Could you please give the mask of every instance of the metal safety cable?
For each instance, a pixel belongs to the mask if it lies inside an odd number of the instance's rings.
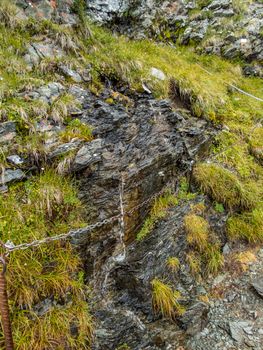
[[[258,101],[263,102],[263,99],[247,92],[243,90],[232,84],[225,81],[223,81],[224,83],[237,91],[241,93]],[[213,74],[209,71],[200,65],[201,64],[196,63],[201,69],[211,76],[213,76]]]

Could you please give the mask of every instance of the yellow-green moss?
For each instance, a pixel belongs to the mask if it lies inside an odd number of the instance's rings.
[[[227,223],[227,231],[228,235],[231,240],[242,239],[246,240],[249,242],[254,243],[263,242],[263,209],[262,205],[260,205],[251,212],[246,212],[230,217]]]
[[[92,129],[90,126],[83,123],[78,119],[73,119],[67,126],[64,131],[61,132],[60,137],[62,141],[68,142],[72,140],[73,139],[77,139],[85,141],[91,141],[93,138],[92,133]]]

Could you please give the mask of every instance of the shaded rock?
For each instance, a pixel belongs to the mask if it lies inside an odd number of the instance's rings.
[[[77,72],[71,69],[64,65],[62,65],[61,64],[60,69],[65,76],[73,80],[74,82],[79,83],[83,80],[82,79],[81,75]]]
[[[25,94],[29,97],[33,99],[39,99],[43,101],[44,103],[51,104],[56,98],[60,96],[60,94],[64,92],[65,90],[64,86],[61,84],[57,82],[52,82],[44,86],[42,86],[35,91],[33,91]]]
[[[2,143],[10,141],[16,136],[16,126],[15,122],[9,121],[0,124],[0,143]]]
[[[8,192],[8,186],[4,185],[0,185],[0,193],[4,193]]]
[[[76,141],[62,144],[58,146],[49,153],[48,158],[51,159],[55,158],[56,157],[64,155],[71,151],[77,150],[80,146],[81,145],[81,141],[78,140]]]
[[[249,323],[244,321],[230,321],[229,324],[229,331],[232,338],[239,344],[243,344],[246,338],[246,335],[244,329],[246,329],[249,325]]]
[[[19,169],[14,170],[10,169],[6,169],[0,176],[0,185],[4,185],[9,183],[12,182],[20,181],[24,179],[25,177],[25,175],[23,171]]]
[[[253,287],[259,295],[263,298],[263,278],[257,277],[259,278],[251,283]]]
[[[97,139],[92,141],[81,147],[76,156],[74,160],[73,165],[72,167],[73,171],[79,171],[86,168],[91,165],[100,161],[101,160],[102,146],[102,141],[101,139]]]
[[[205,327],[207,323],[207,315],[209,310],[209,306],[205,303],[201,302],[197,302],[187,310],[184,314],[180,319],[185,329],[187,334],[192,336],[202,331]]]

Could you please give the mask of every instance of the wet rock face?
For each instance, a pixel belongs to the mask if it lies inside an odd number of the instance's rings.
[[[163,349],[175,349],[185,345],[185,337],[191,338],[200,334],[207,325],[209,305],[198,300],[198,295],[206,293],[206,289],[191,274],[185,257],[188,248],[183,221],[185,216],[194,204],[201,203],[206,200],[204,196],[198,196],[187,202],[182,202],[177,206],[170,210],[165,220],[160,221],[154,230],[141,242],[134,242],[127,247],[125,260],[114,267],[109,274],[106,291],[110,291],[111,299],[110,303],[106,304],[98,302],[95,314],[98,323],[94,348],[103,350],[110,349],[114,350],[121,344],[126,343],[132,350]],[[173,321],[162,318],[160,314],[153,312],[152,303],[152,289],[151,282],[155,277],[163,281],[181,293],[180,303],[187,306],[187,311],[182,317],[178,317],[177,321]],[[180,262],[180,267],[177,272],[171,271],[167,265],[167,258],[177,256]],[[221,223],[222,229],[225,220],[222,215],[214,213],[210,218],[212,225],[213,220]]]
[[[176,180],[182,172],[190,170],[193,159],[204,150],[216,131],[206,121],[192,117],[188,114],[183,115],[172,108],[171,102],[167,100],[156,100],[147,94],[137,95],[130,95],[129,105],[125,106],[120,103],[114,104],[105,103],[109,92],[105,91],[105,94],[98,98],[87,94],[84,101],[84,109],[81,120],[94,127],[93,135],[97,139],[78,151],[75,159],[73,168],[77,171],[79,180],[80,196],[83,202],[91,209],[90,220],[102,220],[120,212],[120,205],[119,190],[121,175],[124,179],[124,203],[125,211],[129,210],[146,200],[160,190],[171,180]],[[115,233],[111,234],[106,230],[90,237],[85,255],[89,262],[104,261],[112,252],[114,256],[120,252],[115,249],[119,238],[118,227]],[[145,205],[130,217],[125,217],[125,242],[133,242],[134,234],[139,228],[147,213],[148,205]]]

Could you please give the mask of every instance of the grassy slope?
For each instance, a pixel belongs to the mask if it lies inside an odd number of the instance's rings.
[[[92,37],[88,37],[73,30],[47,22],[16,22],[12,6],[8,8],[1,7],[0,46],[0,73],[1,118],[1,120],[17,120],[20,132],[15,144],[10,147],[23,152],[32,151],[33,147],[38,148],[39,135],[34,131],[34,121],[49,117],[49,107],[19,98],[15,93],[28,89],[33,89],[56,79],[54,75],[60,60],[69,64],[73,67],[84,67],[89,63],[93,64],[93,82],[88,86],[96,92],[101,86],[100,77],[105,75],[126,83],[136,90],[142,90],[142,82],[146,83],[157,97],[166,97],[177,89],[183,99],[187,100],[195,114],[225,125],[224,131],[219,135],[216,145],[211,151],[213,164],[196,164],[195,176],[202,189],[215,199],[229,207],[233,214],[229,221],[229,234],[232,239],[245,238],[252,242],[262,240],[262,189],[263,171],[260,162],[263,144],[261,120],[263,115],[262,108],[263,104],[229,89],[225,82],[232,83],[257,96],[263,98],[263,81],[259,79],[242,77],[240,67],[213,56],[198,56],[193,49],[177,48],[147,41],[130,41],[124,37],[117,37],[101,28],[91,25]],[[55,245],[13,254],[10,259],[9,278],[11,304],[16,340],[19,349],[27,349],[30,343],[32,349],[41,349],[50,348],[50,342],[58,344],[55,348],[64,348],[65,343],[70,344],[73,349],[84,348],[86,339],[90,332],[90,317],[86,309],[83,293],[85,289],[81,277],[78,273],[80,262],[70,246],[66,244],[59,248]],[[22,242],[67,230],[70,225],[77,226],[83,224],[79,212],[79,204],[70,180],[60,178],[51,168],[46,174],[34,177],[22,185],[14,186],[8,194],[1,198],[0,204],[1,228],[1,240],[11,239],[16,243]],[[30,72],[22,59],[27,43],[43,39],[43,31],[48,38],[65,37],[69,39],[65,48],[65,40],[60,40],[58,44],[64,48],[65,56],[54,61],[44,60]],[[32,310],[32,305],[50,295],[61,302],[70,300],[66,308],[55,307],[43,316],[37,317]],[[161,69],[168,78],[162,82],[150,76],[150,67]],[[77,338],[71,335],[69,328],[74,318],[80,325],[80,332]],[[5,165],[5,154],[11,150],[3,148],[1,154],[1,161]],[[62,117],[60,122],[65,122],[64,110],[58,109],[57,115]],[[213,75],[207,74],[202,68],[208,69]],[[54,213],[50,216],[50,204],[53,209]],[[221,176],[218,182],[217,166]]]

